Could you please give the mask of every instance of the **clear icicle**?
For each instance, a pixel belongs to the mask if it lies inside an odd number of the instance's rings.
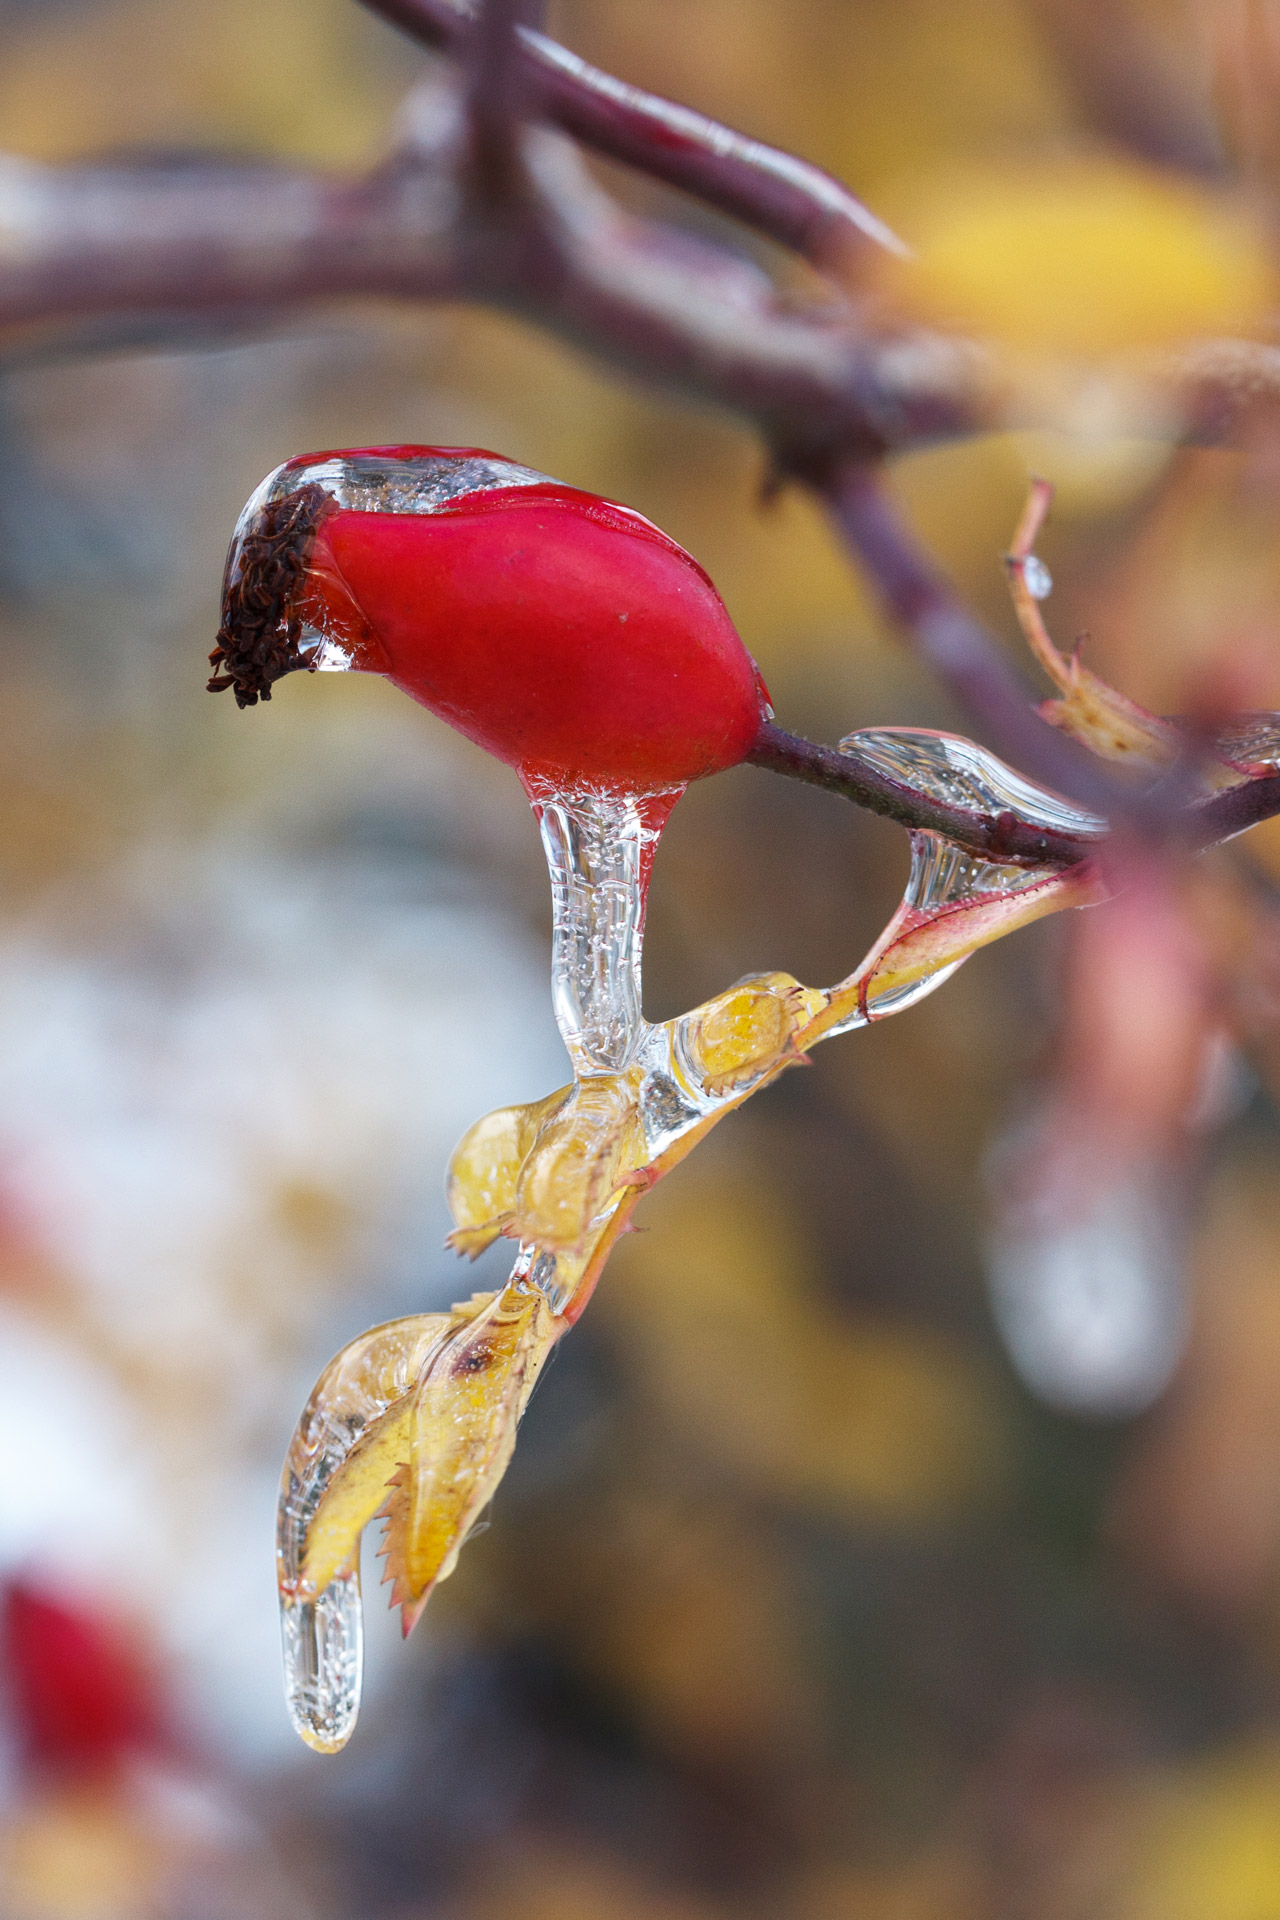
[[[363,1617],[359,1570],[334,1580],[315,1601],[281,1601],[281,1625],[286,1702],[293,1726],[307,1745],[319,1753],[335,1753],[346,1744],[356,1724],[363,1683]]]
[[[578,1076],[620,1072],[631,1063],[643,1036],[640,965],[648,878],[653,852],[677,793],[646,797],[597,793],[535,793],[530,794],[540,826],[551,880],[553,907],[552,991],[556,1020]]]
[[[310,1526],[327,1485],[372,1423],[409,1390],[450,1325],[450,1315],[420,1315],[375,1328],[344,1349],[321,1375],[299,1420],[284,1466],[278,1512],[277,1557],[286,1699],[293,1725],[303,1740],[318,1752],[336,1752],[347,1742],[356,1722],[362,1685],[362,1605],[358,1564],[346,1567],[316,1596],[302,1588],[303,1566]]]

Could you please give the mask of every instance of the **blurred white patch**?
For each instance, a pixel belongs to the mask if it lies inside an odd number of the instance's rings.
[[[179,844],[148,850],[82,898],[0,934],[0,1489],[0,1567],[33,1567],[149,1616],[181,1682],[196,1729],[249,1761],[293,1746],[281,1698],[272,1550],[278,1466],[299,1407],[328,1355],[364,1325],[471,1292],[477,1277],[440,1248],[448,1223],[441,1190],[446,1157],[464,1128],[489,1107],[546,1092],[565,1078],[538,945],[479,904],[412,896],[368,861],[293,861],[247,845],[213,854]]]
[[[1007,1221],[992,1236],[987,1250],[992,1307],[1008,1352],[1023,1380],[1044,1402],[1060,1411],[1103,1418],[1129,1417],[1152,1403],[1168,1384],[1184,1349],[1187,1318],[1180,1237],[1173,1223],[1167,1190],[1135,1180],[1092,1192],[1071,1215]]]
[[[1101,1419],[1129,1418],[1147,1407],[1165,1390],[1184,1352],[1189,1326],[1185,1267],[1188,1165],[1135,1155],[1107,1161],[1051,1098],[997,1141],[987,1164],[992,1211],[986,1242],[987,1275],[994,1316],[1012,1362],[1031,1391],[1057,1411]]]

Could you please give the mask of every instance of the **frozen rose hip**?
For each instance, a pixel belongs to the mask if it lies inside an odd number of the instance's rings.
[[[687,553],[641,515],[480,450],[395,446],[304,456],[278,469],[255,493],[241,516],[229,558],[213,688],[232,686],[242,706],[269,696],[273,680],[298,667],[379,672],[533,782],[657,792],[736,764],[747,755],[769,710],[762,682],[709,578]]]

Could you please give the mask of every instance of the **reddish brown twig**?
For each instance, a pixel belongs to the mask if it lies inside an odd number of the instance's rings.
[[[845,264],[869,244],[900,254],[906,251],[902,241],[840,182],[813,165],[594,68],[567,49],[525,25],[520,32],[521,70],[530,110],[598,152],[681,189],[826,268]],[[462,50],[473,11],[467,0],[363,0],[364,4],[425,46],[449,54]]]

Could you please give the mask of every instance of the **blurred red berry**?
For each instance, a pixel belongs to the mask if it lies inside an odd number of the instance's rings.
[[[161,1732],[153,1684],[120,1634],[81,1611],[22,1582],[12,1582],[5,1590],[0,1618],[5,1684],[27,1759],[61,1769],[93,1769],[108,1765],[129,1751],[160,1744]]]

